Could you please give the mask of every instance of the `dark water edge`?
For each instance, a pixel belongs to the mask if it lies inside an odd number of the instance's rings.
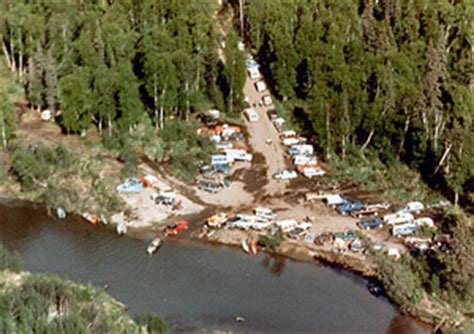
[[[238,250],[226,247],[210,246],[191,241],[168,240],[157,255],[150,258],[145,253],[147,242],[137,239],[116,236],[114,231],[103,226],[93,226],[74,216],[62,222],[48,216],[40,205],[12,200],[0,200],[0,240],[7,248],[20,251],[24,259],[26,269],[33,272],[52,272],[79,282],[105,286],[111,295],[128,306],[131,315],[135,316],[147,310],[158,313],[167,323],[173,332],[185,331],[200,332],[216,329],[243,332],[275,332],[402,333],[428,333],[429,331],[410,318],[400,314],[387,300],[374,298],[365,287],[365,280],[353,274],[308,263],[302,263],[261,254],[255,257],[246,256]],[[243,323],[235,323],[235,316],[243,316],[247,321]]]

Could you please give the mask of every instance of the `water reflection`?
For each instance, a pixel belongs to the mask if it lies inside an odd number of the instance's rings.
[[[263,267],[268,270],[275,276],[279,276],[283,273],[285,266],[285,261],[286,259],[280,256],[276,256],[274,257],[267,254],[264,254],[261,262]]]

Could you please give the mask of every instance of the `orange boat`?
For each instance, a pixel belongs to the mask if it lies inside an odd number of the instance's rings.
[[[253,255],[256,255],[258,252],[258,248],[257,243],[252,241],[253,242],[249,242],[250,250]]]
[[[87,212],[86,212],[82,214],[82,217],[88,221],[90,223],[94,225],[99,224],[100,220],[97,214],[91,214]]]

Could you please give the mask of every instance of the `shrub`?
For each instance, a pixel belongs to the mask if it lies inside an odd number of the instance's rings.
[[[162,319],[158,316],[150,312],[145,312],[145,313],[141,315],[137,321],[138,324],[144,326],[148,334],[162,333],[166,332],[167,328],[166,325]]]
[[[260,246],[269,248],[273,250],[280,246],[284,239],[284,236],[282,231],[281,228],[278,228],[272,232],[270,231],[264,236],[260,236],[258,243]]]
[[[23,265],[22,260],[20,256],[17,252],[11,252],[6,249],[0,244],[0,271],[3,270],[9,270],[15,272],[19,272],[22,268]]]

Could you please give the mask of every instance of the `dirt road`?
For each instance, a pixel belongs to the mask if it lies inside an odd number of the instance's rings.
[[[259,117],[258,122],[249,122],[246,118],[245,122],[249,135],[249,142],[254,151],[264,155],[267,173],[266,174],[268,182],[265,188],[265,194],[273,196],[283,192],[288,185],[290,181],[278,181],[273,179],[272,175],[287,168],[287,164],[285,160],[285,153],[282,144],[280,144],[279,135],[272,123],[267,115],[267,111],[273,108],[273,106],[268,106],[259,105],[262,98],[265,94],[269,94],[268,89],[261,93],[257,92],[254,83],[259,80],[251,80],[248,76],[244,87],[244,93],[247,97],[251,106],[255,109]]]

